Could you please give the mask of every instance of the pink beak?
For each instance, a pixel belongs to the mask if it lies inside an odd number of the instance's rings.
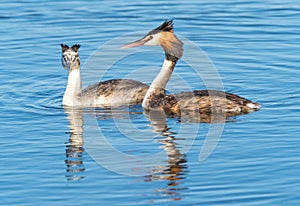
[[[140,39],[140,40],[135,41],[128,44],[123,45],[121,48],[130,48],[144,45],[145,44],[145,40],[144,39]]]

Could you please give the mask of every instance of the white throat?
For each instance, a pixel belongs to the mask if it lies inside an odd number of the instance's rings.
[[[69,70],[68,81],[67,85],[63,98],[63,102],[62,104],[66,106],[79,106],[80,104],[79,94],[81,93],[81,80],[80,69],[71,69]]]
[[[165,89],[167,82],[168,82],[173,71],[173,69],[175,65],[175,63],[169,60],[165,59],[161,69],[159,73],[155,78],[149,88],[143,100],[142,104],[143,108],[148,108],[150,107],[149,103],[151,99],[152,94]]]

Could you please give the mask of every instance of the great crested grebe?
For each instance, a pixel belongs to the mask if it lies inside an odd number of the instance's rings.
[[[193,111],[202,114],[221,113],[227,116],[232,116],[249,113],[250,112],[260,110],[260,105],[237,95],[215,90],[197,90],[190,92],[184,92],[173,94],[165,94],[165,87],[172,73],[177,61],[180,59],[183,53],[183,44],[176,36],[173,31],[173,20],[167,20],[158,27],[148,33],[141,39],[123,46],[122,48],[128,48],[145,45],[152,46],[160,45],[163,49],[165,53],[165,60],[159,73],[153,81],[148,90],[142,103],[143,108],[147,111],[152,110],[158,110],[163,111],[170,115],[179,115],[185,111]]]
[[[149,86],[138,81],[127,79],[114,79],[101,82],[97,83],[93,85],[89,86],[83,90],[82,89],[80,70],[80,58],[78,54],[79,44],[76,44],[71,47],[61,43],[62,55],[62,59],[61,57],[63,67],[68,69],[68,81],[66,89],[63,98],[62,104],[65,106],[97,107],[109,107],[126,105],[131,104],[138,104],[142,103],[144,97]]]

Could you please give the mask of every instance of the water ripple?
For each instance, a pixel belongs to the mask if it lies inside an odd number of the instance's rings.
[[[160,205],[164,204],[185,205],[256,205],[296,205],[299,201],[300,183],[299,172],[299,114],[299,59],[300,49],[299,24],[300,3],[294,0],[282,1],[278,0],[270,1],[249,0],[245,1],[177,1],[147,1],[139,2],[131,1],[101,2],[94,0],[88,2],[79,0],[54,2],[33,0],[17,1],[1,2],[0,15],[1,22],[0,47],[2,59],[0,63],[0,83],[1,136],[0,140],[2,169],[0,175],[3,179],[0,189],[1,204],[6,205],[23,205],[50,204],[54,201],[60,205],[94,205],[101,202],[105,205]],[[166,124],[153,124],[139,106],[114,110],[102,109],[69,110],[60,106],[67,79],[67,71],[62,68],[60,61],[60,43],[72,44],[79,43],[81,60],[83,66],[99,46],[116,37],[135,31],[146,32],[168,18],[174,19],[175,33],[192,41],[208,55],[219,73],[226,91],[236,93],[261,103],[262,108],[259,112],[237,117],[225,124],[224,130],[216,148],[210,157],[204,162],[199,162],[199,153],[206,140],[209,128],[214,125],[198,124],[197,138],[193,139],[195,123],[185,123],[175,118],[166,119]],[[146,175],[137,177],[120,175],[95,162],[87,151],[85,143],[91,133],[87,128],[92,120],[105,135],[106,140],[118,150],[133,157],[126,160],[118,159],[108,164],[138,174],[140,170],[149,169]],[[106,71],[105,79],[123,77],[136,72],[135,78],[150,84],[156,73],[143,68],[161,67],[163,55],[159,48],[151,53],[137,53],[119,61]],[[192,89],[204,89],[205,85],[184,61],[179,61],[167,89],[172,92],[183,90],[177,81],[179,76],[187,81]],[[98,75],[107,69],[99,62],[93,68],[83,67],[82,73],[84,86],[99,81]],[[161,154],[159,161],[148,165],[145,161],[133,168],[134,157],[146,157],[154,154]],[[97,150],[103,152],[106,148],[102,145]],[[188,150],[189,141],[194,141]],[[163,125],[165,130],[159,132]],[[184,125],[186,130],[180,131]]]

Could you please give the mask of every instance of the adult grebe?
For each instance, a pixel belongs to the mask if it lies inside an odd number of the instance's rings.
[[[93,85],[89,86],[83,90],[81,85],[80,64],[80,58],[78,54],[79,44],[76,44],[71,47],[61,43],[62,55],[62,59],[61,57],[63,67],[68,69],[68,82],[63,98],[62,104],[66,106],[72,106],[95,107],[111,107],[132,104],[137,104],[142,103],[144,97],[149,87],[145,84],[138,81],[127,79],[115,79],[109,80],[102,82],[97,83]]]
[[[164,49],[165,57],[162,67],[159,73],[153,81],[144,98],[142,105],[145,110],[160,110],[172,115],[179,115],[183,112],[192,111],[202,114],[209,114],[213,113],[226,114],[226,116],[232,116],[249,113],[260,109],[260,105],[237,95],[215,90],[196,90],[192,92],[185,92],[167,95],[165,92],[165,88],[168,81],[178,60],[180,59],[183,53],[183,44],[176,36],[173,32],[173,20],[165,21],[165,22],[158,27],[151,31],[141,39],[123,46],[122,48],[128,48],[145,45],[154,46],[159,45]]]

